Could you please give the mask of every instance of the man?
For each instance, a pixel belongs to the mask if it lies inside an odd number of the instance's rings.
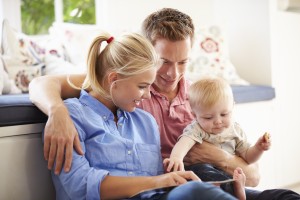
[[[160,128],[162,152],[163,157],[169,157],[171,151],[183,129],[194,119],[187,98],[187,92],[189,85],[188,81],[184,77],[193,41],[194,33],[194,26],[191,18],[187,15],[177,10],[168,8],[164,8],[149,15],[144,21],[142,27],[142,32],[151,42],[163,61],[163,64],[157,73],[156,79],[151,88],[151,99],[143,101],[140,105],[141,108],[151,113],[155,118]],[[44,157],[48,162],[48,168],[51,169],[56,158],[56,162],[55,173],[58,174],[62,167],[65,156],[64,169],[66,172],[71,168],[73,146],[78,153],[82,155],[82,151],[78,137],[77,132],[70,118],[62,100],[71,97],[78,97],[80,90],[76,90],[69,86],[67,75],[51,76],[40,77],[32,81],[30,85],[30,98],[43,112],[49,116],[45,129]],[[258,165],[256,163],[249,165],[242,159],[237,156],[232,155],[214,146],[204,142],[202,145],[196,146],[187,154],[186,164],[205,163],[210,163],[232,175],[233,172],[236,167],[241,167],[247,177],[246,182],[246,186],[256,186],[259,181]],[[275,190],[259,192],[252,190],[246,190],[247,199],[264,199],[281,198],[282,193],[285,195],[297,195],[290,191],[283,190]],[[75,85],[80,87],[85,77],[84,73],[83,75],[70,75],[70,81]],[[193,166],[193,170],[197,173],[197,166]],[[299,195],[292,198],[290,199],[300,199]]]

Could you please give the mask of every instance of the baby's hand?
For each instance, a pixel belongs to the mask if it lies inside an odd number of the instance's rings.
[[[174,158],[168,158],[164,159],[163,164],[166,172],[177,171],[185,171],[183,161],[180,159],[176,157],[172,157]]]
[[[263,134],[263,138],[265,142],[269,142],[270,141],[270,137],[271,137],[269,133],[268,132],[265,132],[264,136]]]
[[[271,145],[271,136],[268,132],[264,132],[266,133],[261,137],[259,139],[256,144],[261,150],[265,151],[269,149],[270,149]]]

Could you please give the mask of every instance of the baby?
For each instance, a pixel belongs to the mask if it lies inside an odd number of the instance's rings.
[[[189,89],[189,100],[192,110],[195,115],[196,119],[183,130],[183,133],[174,147],[169,158],[164,159],[164,165],[167,171],[183,171],[184,169],[183,159],[187,153],[193,146],[197,142],[201,144],[203,140],[215,145],[232,154],[240,155],[248,164],[258,161],[264,151],[268,150],[271,145],[270,135],[266,134],[258,139],[255,145],[251,146],[247,141],[246,135],[237,122],[233,122],[232,113],[234,105],[234,100],[232,90],[227,81],[220,78],[204,78],[194,83],[193,83]],[[234,181],[233,186],[234,195],[239,199],[246,199],[244,190],[246,177],[241,168],[237,167],[234,171],[233,176]],[[217,177],[216,174],[224,174],[226,173],[211,165],[205,164],[201,173],[205,175],[209,179],[202,181],[217,181],[215,180],[209,180]],[[213,173],[211,176],[208,174]]]

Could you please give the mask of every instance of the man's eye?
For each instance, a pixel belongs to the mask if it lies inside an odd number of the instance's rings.
[[[178,65],[185,65],[189,62],[187,61],[183,61],[178,63],[180,64]]]

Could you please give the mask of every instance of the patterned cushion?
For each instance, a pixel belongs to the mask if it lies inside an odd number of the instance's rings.
[[[248,82],[239,77],[234,66],[231,62],[229,56],[228,48],[225,40],[221,32],[221,29],[217,26],[211,26],[209,27],[202,28],[195,32],[195,40],[191,55],[191,61],[188,67],[187,76],[190,80],[194,81],[204,76],[218,76],[228,80],[230,84],[240,85],[244,85],[248,84]]]
[[[3,20],[2,24],[1,53],[1,59],[10,79],[14,81],[14,86],[12,85],[13,89],[15,85],[19,90],[12,93],[28,92],[28,86],[30,81],[35,77],[42,75],[42,66],[44,66],[43,62],[45,54],[45,49],[41,47],[26,35],[18,32],[13,29],[9,24],[7,20]]]

